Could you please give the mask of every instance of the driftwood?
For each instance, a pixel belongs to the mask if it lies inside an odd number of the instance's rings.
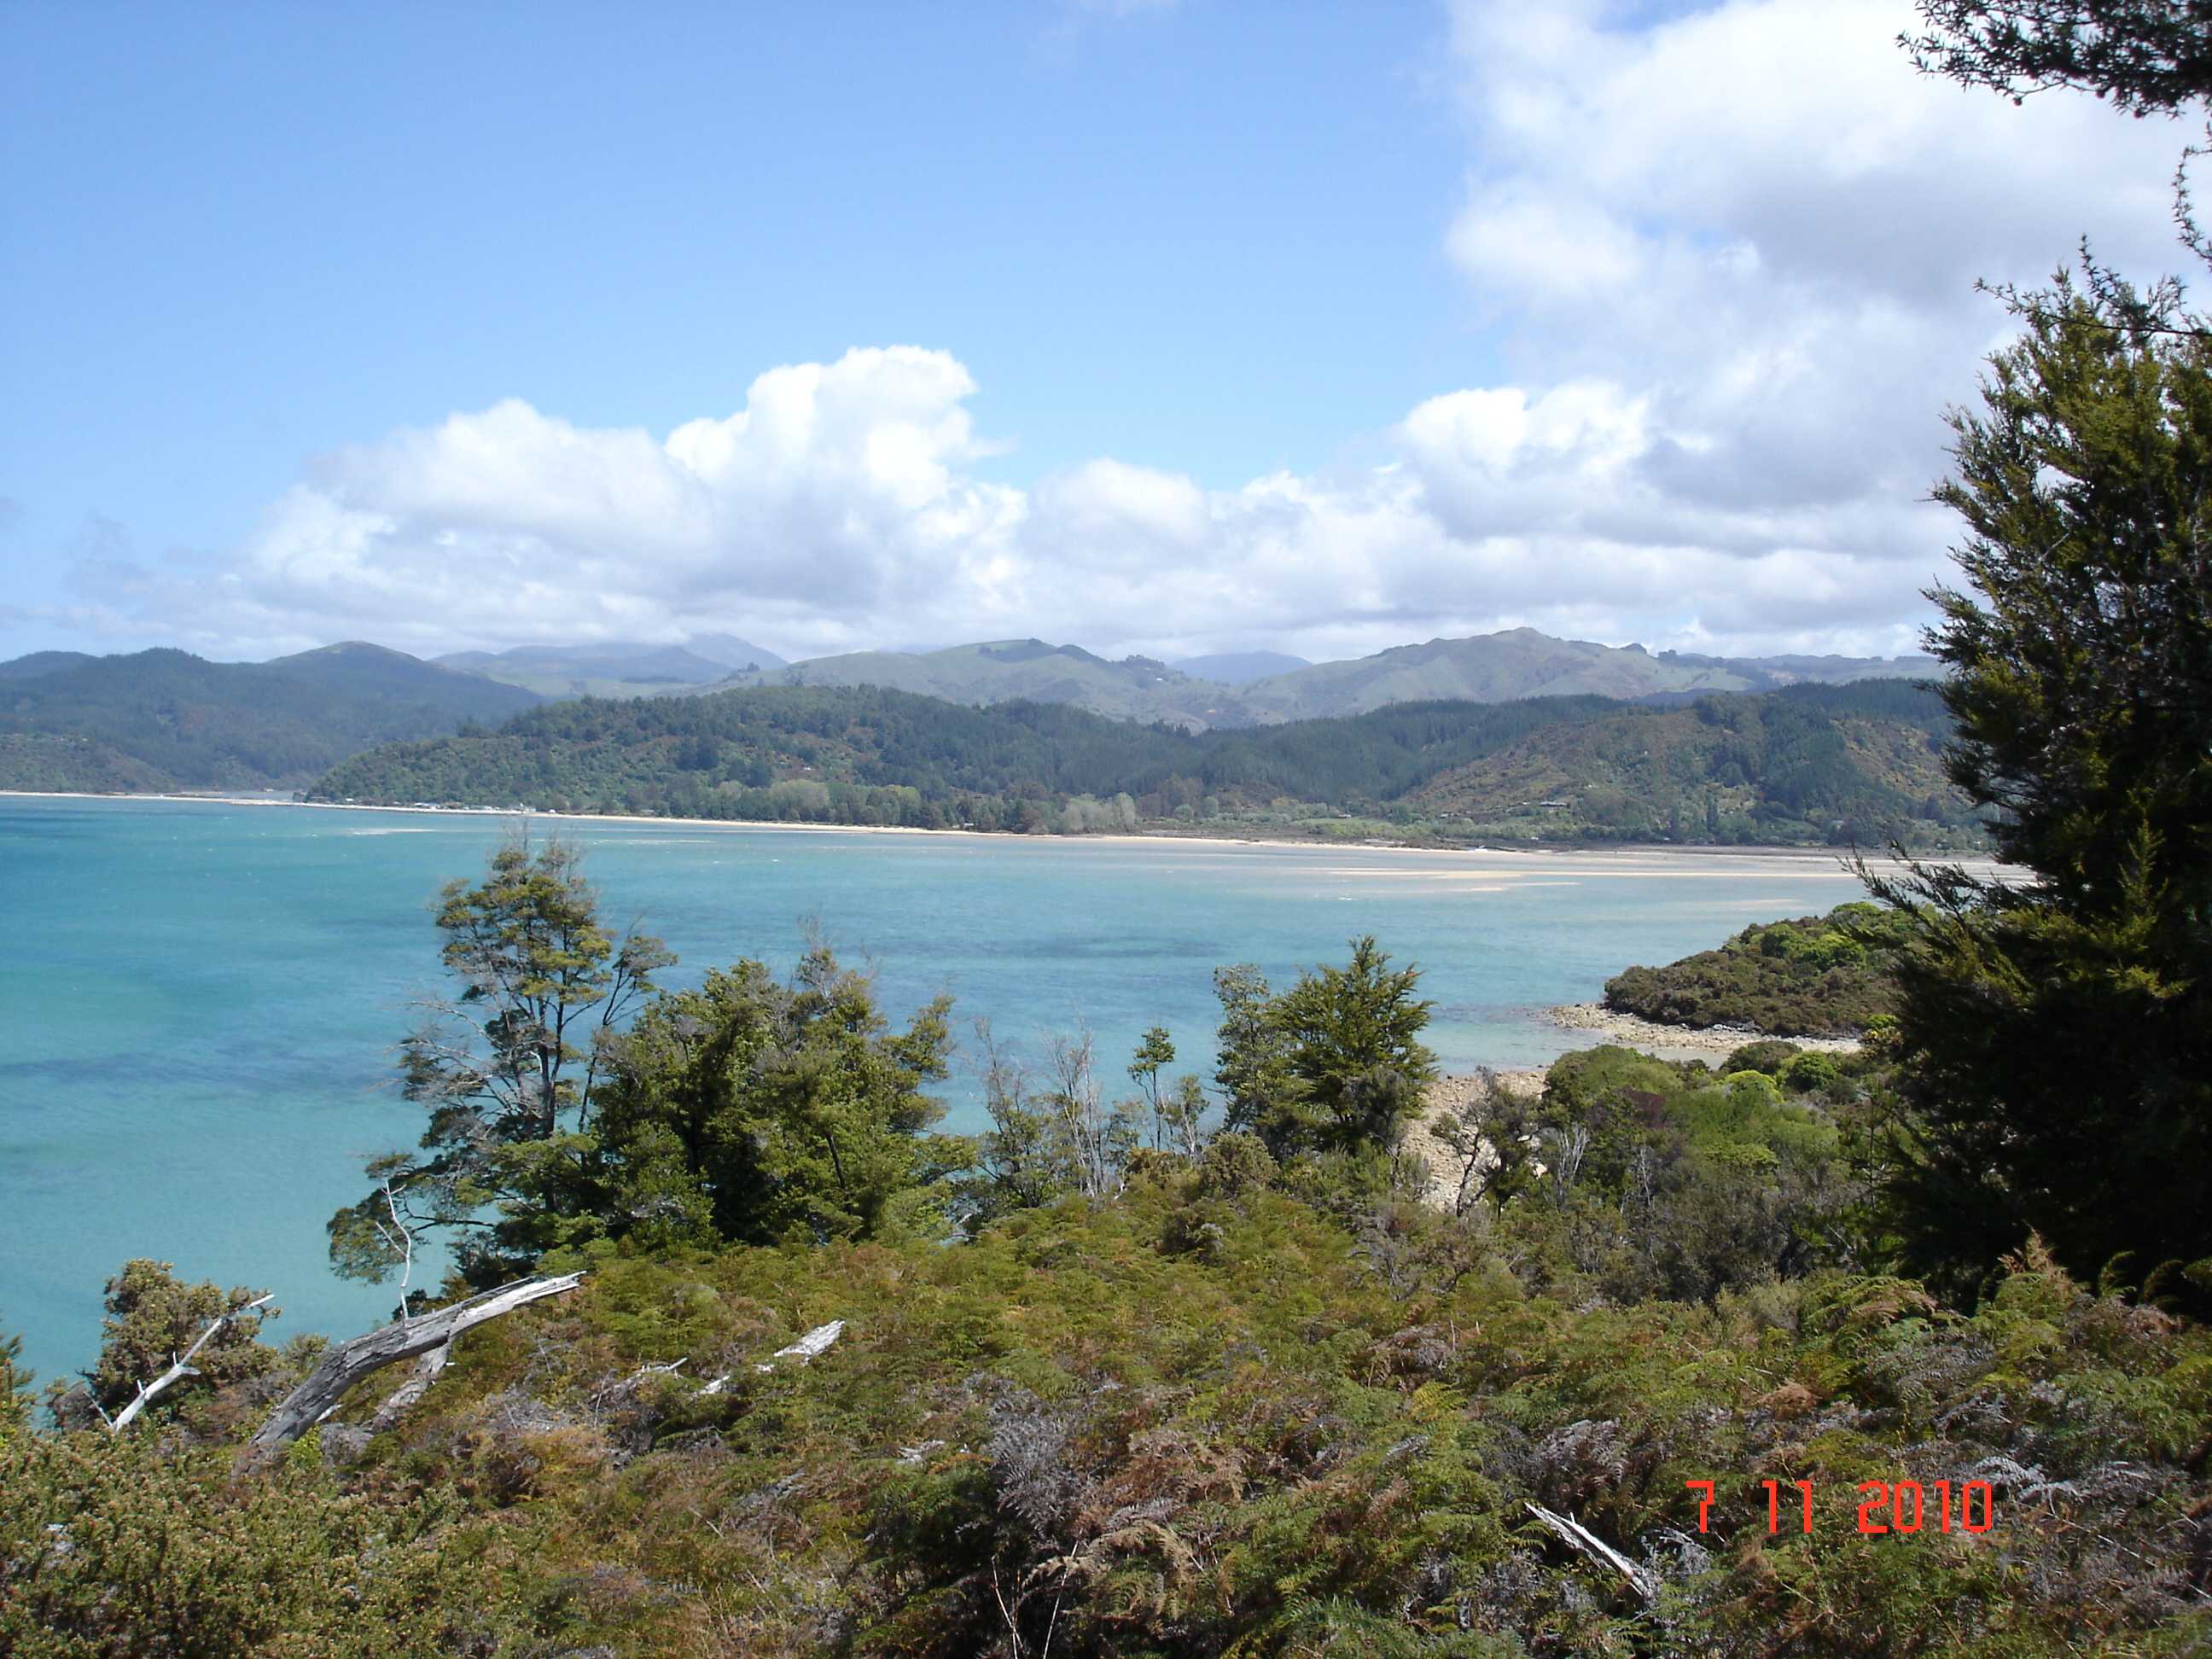
[[[1530,1502],[1525,1505],[1534,1516],[1577,1552],[1600,1562],[1620,1576],[1647,1604],[1657,1601],[1660,1587],[1657,1577],[1650,1570],[1628,1559],[1570,1516],[1560,1516]]]
[[[539,1299],[574,1289],[584,1277],[580,1273],[553,1277],[536,1277],[474,1296],[445,1308],[396,1322],[331,1346],[310,1376],[282,1401],[239,1455],[242,1466],[272,1456],[336,1410],[351,1389],[374,1372],[399,1361],[441,1350],[465,1331]],[[435,1368],[404,1386],[427,1388]]]
[[[215,1318],[182,1355],[173,1357],[171,1367],[159,1376],[142,1383],[137,1395],[107,1423],[111,1433],[120,1433],[155,1398],[183,1378],[201,1374],[191,1363],[198,1352],[233,1319],[264,1305],[273,1298],[267,1294]]]

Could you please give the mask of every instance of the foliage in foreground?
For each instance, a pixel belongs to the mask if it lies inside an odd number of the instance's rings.
[[[1485,1206],[1459,1218],[1390,1206],[1364,1231],[1221,1165],[1152,1159],[1121,1197],[1018,1212],[965,1245],[877,1242],[643,1257],[601,1243],[582,1292],[473,1334],[443,1379],[396,1429],[371,1434],[359,1400],[270,1475],[234,1486],[226,1457],[178,1430],[125,1439],[0,1430],[0,1646],[27,1655],[374,1652],[969,1655],[2182,1653],[2207,1640],[2212,1336],[2149,1308],[2086,1291],[2033,1249],[1972,1317],[1948,1312],[1910,1281],[1828,1270],[1691,1303],[1614,1305],[1573,1275],[1535,1291],[1511,1267],[1517,1247]],[[1858,1481],[1991,1484],[1994,1529],[1860,1536]],[[1535,1524],[1527,1503],[1571,1513],[1661,1577],[1651,1607]],[[799,1330],[845,1319],[845,1338],[810,1366],[755,1367]],[[1797,1480],[1814,1482],[1814,1535],[1798,1531]],[[1765,1479],[1782,1482],[1784,1528],[1770,1536]],[[1686,1480],[1716,1481],[1707,1533]]]
[[[2212,569],[2206,554],[2208,487],[2212,487],[2212,337],[2168,284],[2142,296],[2092,263],[2081,277],[2014,302],[2025,331],[1993,358],[1980,409],[1954,414],[1955,474],[1936,494],[1965,520],[1964,588],[1933,591],[1943,618],[1928,643],[1954,672],[1942,691],[1960,725],[1947,764],[1960,787],[2002,812],[1994,827],[2002,854],[2032,878],[2001,883],[1954,867],[1873,885],[1909,919],[1909,947],[1898,954],[1899,1066],[1907,1107],[1894,1126],[1893,1202],[1911,1265],[1923,1272],[1972,1275],[1994,1255],[1993,1224],[2034,1225],[2074,1272],[2171,1286],[2212,1310],[2212,1212],[2201,1188],[2212,1158]]]

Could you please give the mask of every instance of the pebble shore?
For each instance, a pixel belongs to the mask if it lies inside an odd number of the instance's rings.
[[[1567,1029],[1595,1032],[1603,1041],[1640,1049],[1671,1051],[1665,1057],[1678,1058],[1688,1054],[1723,1055],[1747,1044],[1765,1039],[1766,1034],[1743,1028],[1723,1026],[1700,1029],[1661,1024],[1613,1011],[1599,1004],[1577,1004],[1554,1007],[1546,1012],[1553,1023]],[[1856,1039],[1794,1036],[1783,1038],[1805,1050],[1831,1053],[1853,1052],[1860,1046]]]

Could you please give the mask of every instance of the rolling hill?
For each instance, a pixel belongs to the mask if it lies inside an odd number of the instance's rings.
[[[1262,651],[1215,654],[1176,659],[1170,666],[1193,678],[1214,681],[1224,684],[1240,685],[1259,679],[1289,673],[1314,665],[1307,659],[1278,652]]]
[[[1587,641],[1559,640],[1525,628],[1489,635],[1394,647],[1367,658],[1322,664],[1240,686],[1237,695],[1257,720],[1280,720],[1362,713],[1395,702],[1446,699],[1496,702],[1527,697],[1589,694],[1630,701],[1662,696],[1764,691],[1804,681],[1838,682],[1872,678],[1925,676],[1934,671],[1929,660],[1826,658],[1730,659],[1648,653],[1641,646],[1614,647]]]
[[[549,703],[491,731],[386,746],[337,766],[311,791],[313,799],[374,803],[435,802],[732,818],[1029,830],[1130,828],[1143,821],[1219,822],[1277,834],[1288,825],[1324,834],[1406,834],[1455,841],[1672,840],[1777,844],[1977,839],[1970,813],[1935,769],[1946,716],[1933,693],[1906,683],[1879,683],[1708,698],[1686,709],[1639,707],[1588,696],[1487,704],[1463,702],[1399,704],[1357,716],[1200,732],[1110,720],[1066,705],[1017,701],[985,708],[876,686],[755,687],[689,697]]]
[[[349,755],[376,744],[453,731],[468,722],[501,720],[540,701],[534,694],[364,643],[349,642],[259,664],[214,663],[173,648],[98,658],[60,652],[0,665],[0,787],[78,790],[285,787],[308,781]]]
[[[0,664],[0,680],[32,678],[98,659],[87,653],[67,651],[44,651],[32,653]]]
[[[1541,839],[1609,836],[1682,842],[1757,842],[1761,823],[1801,822],[1832,837],[1881,838],[1869,827],[1918,822],[1946,827],[1966,823],[1965,804],[1942,774],[1939,751],[1952,728],[1935,694],[1908,682],[1888,680],[1836,686],[1806,684],[1762,695],[1710,696],[1685,707],[1615,708],[1595,718],[1534,733],[1432,775],[1404,796],[1404,805],[1427,816],[1483,826],[1488,834]]]

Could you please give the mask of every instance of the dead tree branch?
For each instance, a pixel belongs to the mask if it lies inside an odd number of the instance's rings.
[[[1620,1576],[1647,1604],[1657,1601],[1660,1585],[1655,1574],[1649,1569],[1628,1559],[1571,1517],[1558,1515],[1531,1502],[1524,1506],[1571,1548],[1588,1558],[1601,1563]]]
[[[468,1330],[533,1302],[574,1289],[585,1276],[580,1273],[552,1277],[537,1277],[487,1291],[423,1315],[401,1320],[331,1347],[312,1373],[278,1405],[239,1455],[241,1466],[266,1459],[282,1449],[336,1409],[349,1391],[367,1376],[391,1364],[442,1348]]]
[[[379,1408],[368,1425],[372,1432],[381,1432],[395,1425],[401,1416],[423,1396],[450,1359],[450,1340],[420,1356],[410,1376]]]
[[[264,1305],[272,1299],[272,1295],[264,1295],[215,1318],[183,1354],[173,1358],[172,1365],[159,1376],[142,1384],[137,1395],[107,1423],[111,1433],[120,1433],[155,1398],[183,1378],[201,1374],[190,1362],[232,1319]]]

